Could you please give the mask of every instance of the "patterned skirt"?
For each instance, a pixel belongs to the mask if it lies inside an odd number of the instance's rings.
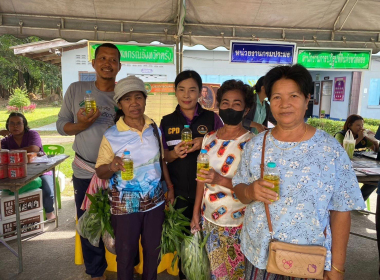
[[[216,280],[244,280],[245,263],[244,256],[240,249],[240,235],[242,226],[236,227],[221,227],[203,218],[203,230],[204,236],[209,232],[211,232],[206,244],[206,249],[210,263],[211,273],[211,279]]]
[[[265,269],[259,269],[254,266],[246,259],[245,258],[246,265],[245,276],[245,280],[315,280],[313,279],[309,279],[292,277],[275,274],[268,273]]]

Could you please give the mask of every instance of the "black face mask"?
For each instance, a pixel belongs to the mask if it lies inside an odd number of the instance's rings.
[[[231,125],[236,125],[240,123],[242,121],[243,117],[245,111],[237,111],[231,108],[227,108],[229,109],[219,109],[219,115],[224,123],[224,124]]]

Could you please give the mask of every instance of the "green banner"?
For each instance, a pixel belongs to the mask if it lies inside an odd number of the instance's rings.
[[[119,44],[115,44],[119,50],[121,54],[121,62],[144,63],[170,64],[174,64],[174,46],[169,46],[135,45]],[[90,60],[94,59],[95,55],[95,49],[101,44],[97,43],[93,43],[89,42],[89,48]]]
[[[332,50],[310,49],[305,49],[299,48],[297,51],[297,63],[298,63],[309,69],[356,69],[365,70],[369,69],[370,62],[371,56],[371,50]]]

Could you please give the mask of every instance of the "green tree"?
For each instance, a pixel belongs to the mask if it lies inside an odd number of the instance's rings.
[[[60,69],[56,66],[45,62],[33,60],[27,57],[14,55],[13,51],[10,47],[18,45],[40,41],[40,38],[34,36],[22,39],[17,38],[11,35],[0,36],[0,95],[3,97],[8,97],[12,89],[16,87],[25,87],[28,92],[37,92],[43,84],[48,89],[55,91],[61,87],[61,76]]]

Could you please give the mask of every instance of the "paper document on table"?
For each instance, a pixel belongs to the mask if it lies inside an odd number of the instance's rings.
[[[369,175],[380,175],[380,168],[354,168],[354,170],[355,170],[362,173]]]

